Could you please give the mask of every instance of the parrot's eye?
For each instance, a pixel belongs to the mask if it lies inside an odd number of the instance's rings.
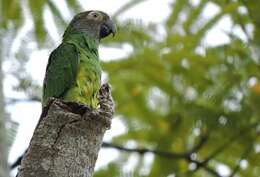
[[[100,13],[93,11],[94,12],[90,12],[88,16],[89,19],[97,20],[99,20],[97,21],[102,20],[102,15]]]

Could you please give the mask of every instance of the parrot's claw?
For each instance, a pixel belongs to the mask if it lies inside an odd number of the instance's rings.
[[[107,128],[109,129],[111,124],[111,120],[113,116],[114,110],[114,103],[111,94],[111,88],[109,84],[107,83],[105,84],[103,84],[100,89],[99,92],[98,96],[99,102],[100,107],[96,110],[95,110],[97,114],[101,115],[100,116],[103,120],[103,122],[105,122]]]
[[[98,98],[99,100],[99,104],[101,109],[106,109],[104,110],[110,109],[110,106],[113,110],[114,104],[111,94],[111,88],[109,84],[107,83],[106,83],[102,85],[99,91]]]
[[[99,97],[106,97],[111,94],[111,86],[107,83],[106,83],[102,85],[99,91]]]

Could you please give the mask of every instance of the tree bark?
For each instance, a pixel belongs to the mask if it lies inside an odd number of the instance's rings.
[[[52,99],[49,103],[47,108],[43,112],[30,143],[30,145],[23,159],[17,175],[19,177],[91,177],[93,173],[96,161],[102,142],[103,136],[106,130],[110,128],[112,115],[113,115],[113,103],[109,86],[106,84],[101,87],[99,96],[100,102],[100,108],[94,110],[75,103],[65,103],[60,100]]]

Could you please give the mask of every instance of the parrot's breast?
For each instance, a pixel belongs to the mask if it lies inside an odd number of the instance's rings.
[[[80,61],[76,78],[76,80],[72,87],[69,89],[65,95],[64,100],[69,101],[74,101],[82,103],[87,105],[91,107],[92,108],[97,108],[99,102],[97,97],[101,84],[101,68],[100,63],[97,57],[94,57],[94,55],[89,55],[86,51],[82,50],[80,50]]]

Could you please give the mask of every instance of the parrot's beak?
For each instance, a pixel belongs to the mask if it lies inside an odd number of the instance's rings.
[[[101,26],[100,34],[100,38],[103,38],[111,34],[112,32],[113,37],[115,36],[116,32],[116,27],[112,20],[110,19],[106,20]]]

